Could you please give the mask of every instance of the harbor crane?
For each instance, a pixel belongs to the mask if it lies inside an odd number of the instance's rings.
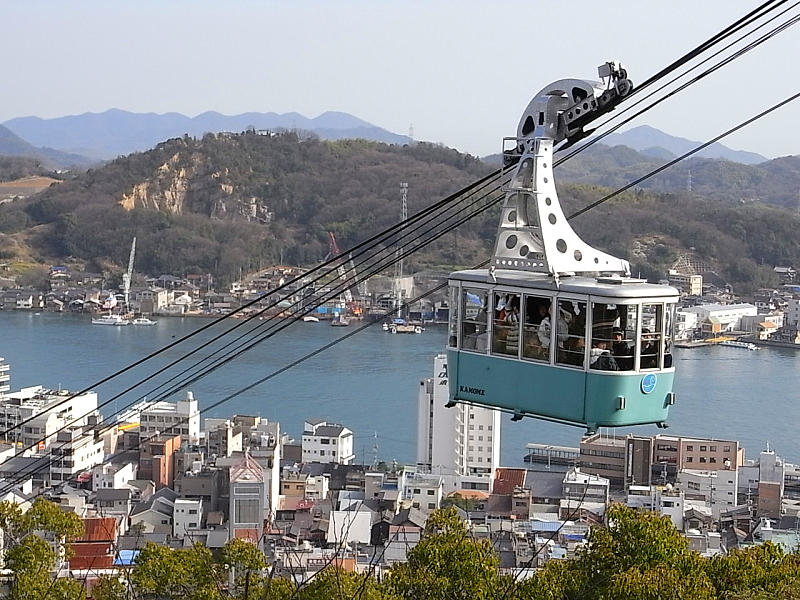
[[[136,244],[136,237],[133,237],[127,270],[123,275],[123,291],[125,307],[125,310],[129,310],[130,305],[129,302],[130,286],[132,278]]]
[[[329,249],[331,258],[335,258],[341,255],[341,251],[338,246],[333,232],[329,232]],[[343,282],[347,282],[348,279],[344,262],[341,262],[337,268],[340,278]],[[353,301],[353,297],[349,286],[342,291],[342,297],[349,306]]]

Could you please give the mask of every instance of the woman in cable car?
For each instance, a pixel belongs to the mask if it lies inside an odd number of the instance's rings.
[[[664,426],[670,405],[674,403],[671,331],[678,292],[674,288],[631,278],[629,263],[590,247],[570,228],[558,201],[552,170],[553,145],[575,133],[564,119],[574,113],[574,105],[602,107],[609,90],[621,87],[612,74],[605,90],[582,80],[561,80],[544,89],[532,100],[521,119],[512,149],[503,155],[512,158],[514,172],[507,187],[494,254],[489,268],[455,272],[450,275],[451,312],[448,357],[450,403],[465,402],[507,409],[518,417],[531,416],[594,429],[601,426],[623,426],[653,423]],[[584,117],[577,129],[589,121]]]

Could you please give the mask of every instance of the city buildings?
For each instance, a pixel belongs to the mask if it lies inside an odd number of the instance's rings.
[[[685,469],[696,469],[713,471],[721,469],[737,469],[744,464],[744,450],[736,440],[719,440],[659,434],[652,436],[629,434],[620,437],[600,432],[581,439],[579,461],[582,471],[610,479],[612,487],[639,485],[649,485],[655,482],[666,483],[674,480],[678,472]]]
[[[185,398],[174,403],[163,401],[152,403],[144,403],[141,409],[140,422],[140,433],[144,438],[156,436],[160,434],[170,435],[179,434],[184,442],[197,444],[200,436],[200,414],[197,401],[191,392],[187,390]]]
[[[51,459],[50,463],[51,481],[55,484],[62,481],[68,481],[79,474],[91,470],[94,466],[103,462],[104,456],[104,442],[96,439],[93,431],[78,427],[71,427],[56,433],[56,442],[50,449]]]
[[[302,452],[303,462],[329,462],[343,464],[351,464],[355,457],[353,450],[353,432],[341,425],[323,420],[309,420],[304,423],[302,439]]]
[[[230,468],[229,535],[229,539],[241,539],[260,545],[264,529],[264,520],[270,517],[269,509],[268,490],[263,467],[246,451],[239,461]]]
[[[48,390],[41,386],[26,387],[0,397],[0,429],[12,431],[7,442],[20,443],[26,448],[40,452],[48,449],[55,440],[55,435],[58,430],[68,426],[81,427],[98,423],[101,417],[97,411],[98,400],[95,391],[74,395],[69,390]]]
[[[0,356],[0,401],[2,401],[4,397],[6,392],[8,392],[10,388],[9,384],[10,378],[10,365],[6,364],[4,358]]]
[[[434,377],[420,381],[417,406],[417,465],[420,470],[441,475],[473,476],[493,480],[500,460],[500,410],[462,404],[451,407],[446,406],[449,400],[446,355],[441,354],[434,357]]]

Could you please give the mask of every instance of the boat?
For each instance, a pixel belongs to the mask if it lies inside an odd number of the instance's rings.
[[[751,350],[757,350],[760,348],[755,344],[747,342],[735,341],[727,340],[729,341],[724,341],[720,342],[720,345],[724,346],[741,348]]]
[[[340,316],[335,316],[331,321],[331,326],[338,327],[342,327],[349,326],[349,321],[346,317]]]
[[[303,317],[303,321],[306,322],[310,322],[314,323],[319,322],[319,318],[316,317],[311,315],[307,315]]]
[[[139,326],[153,326],[157,324],[157,321],[151,320],[146,317],[139,317],[132,320],[131,324]]]
[[[100,317],[92,318],[91,324],[96,325],[103,325],[122,326],[126,326],[130,324],[130,321],[124,318],[120,315],[114,314],[108,314]]]
[[[394,334],[401,333],[413,333],[418,334],[422,333],[423,329],[421,326],[408,323],[405,319],[399,318],[394,318],[390,324],[385,324],[384,331]]]

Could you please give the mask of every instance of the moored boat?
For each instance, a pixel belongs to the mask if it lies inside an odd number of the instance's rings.
[[[113,314],[109,314],[98,317],[92,318],[91,324],[96,325],[103,325],[122,326],[126,326],[130,324],[130,321],[124,318],[120,315]]]
[[[747,342],[735,341],[728,340],[730,341],[726,341],[720,342],[720,345],[724,346],[741,348],[751,350],[757,350],[760,348],[755,344]]]
[[[132,320],[131,324],[139,326],[152,326],[157,324],[157,321],[152,320],[146,317],[139,317]]]

